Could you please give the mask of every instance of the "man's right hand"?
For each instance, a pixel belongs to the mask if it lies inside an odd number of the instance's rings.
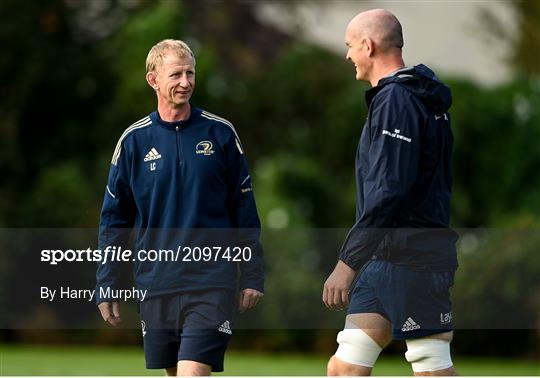
[[[356,274],[356,271],[351,268],[343,262],[339,260],[334,270],[325,282],[323,290],[323,301],[329,309],[340,310],[346,308],[349,302],[349,290]]]
[[[98,305],[98,309],[99,309],[104,321],[116,327],[121,321],[119,307],[119,302],[103,302]]]

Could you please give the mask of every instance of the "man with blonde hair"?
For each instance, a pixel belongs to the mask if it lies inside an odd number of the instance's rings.
[[[207,376],[213,371],[223,371],[224,354],[232,333],[232,325],[238,289],[238,308],[240,312],[255,306],[263,294],[264,273],[259,235],[260,225],[244,152],[236,130],[229,121],[193,106],[190,102],[195,86],[195,57],[188,45],[182,41],[167,39],[156,44],[149,52],[146,63],[146,80],[157,96],[157,110],[128,127],[120,137],[113,154],[101,215],[99,237],[100,250],[125,244],[126,230],[134,230],[136,251],[171,251],[174,260],[154,261],[148,258],[149,253],[136,257],[134,273],[137,289],[146,291],[146,297],[139,305],[147,369],[165,368],[168,375]],[[105,294],[105,288],[118,288],[118,262],[109,261],[98,266],[96,295],[99,309],[104,320],[115,326],[121,321],[118,300]],[[217,235],[208,229],[222,230]]]
[[[415,375],[455,375],[449,349],[453,328],[449,290],[452,285],[457,262],[455,244],[457,234],[449,229],[451,182],[450,165],[453,141],[448,110],[451,104],[450,90],[424,64],[406,68],[402,58],[403,37],[401,25],[395,16],[386,10],[376,9],[357,14],[348,25],[346,32],[347,59],[355,65],[356,79],[369,82],[373,87],[366,92],[368,116],[361,135],[356,158],[357,214],[356,221],[343,244],[337,265],[323,287],[323,301],[332,310],[348,309],[344,330],[337,335],[338,349],[328,364],[328,375],[369,375],[382,349],[393,339],[406,340],[407,346],[406,358],[411,364]],[[358,271],[356,285],[350,287]]]

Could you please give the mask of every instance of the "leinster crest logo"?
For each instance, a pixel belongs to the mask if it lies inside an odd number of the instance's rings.
[[[202,154],[206,156],[212,155],[215,151],[213,150],[213,146],[212,142],[208,141],[200,141],[196,146],[196,154]]]

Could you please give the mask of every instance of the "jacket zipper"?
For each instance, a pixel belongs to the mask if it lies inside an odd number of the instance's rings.
[[[175,128],[176,132],[176,136],[177,152],[177,162],[179,166],[183,165],[183,154],[181,140],[179,128],[179,126],[176,126]]]

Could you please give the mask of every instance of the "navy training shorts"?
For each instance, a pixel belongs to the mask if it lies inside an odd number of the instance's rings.
[[[183,293],[178,293],[150,298],[140,303],[140,313],[146,365],[147,369],[173,368],[177,366],[177,362],[181,360],[190,360],[210,365],[215,373],[223,371],[224,355],[232,334],[232,321],[236,306],[236,300],[234,291],[224,289]]]
[[[453,284],[455,271],[439,272],[419,271],[406,266],[396,265],[386,260],[372,260],[366,264],[351,293],[348,314],[367,313],[377,313],[383,316],[392,323],[392,334],[394,339],[399,340],[419,338],[453,330],[450,290]]]

